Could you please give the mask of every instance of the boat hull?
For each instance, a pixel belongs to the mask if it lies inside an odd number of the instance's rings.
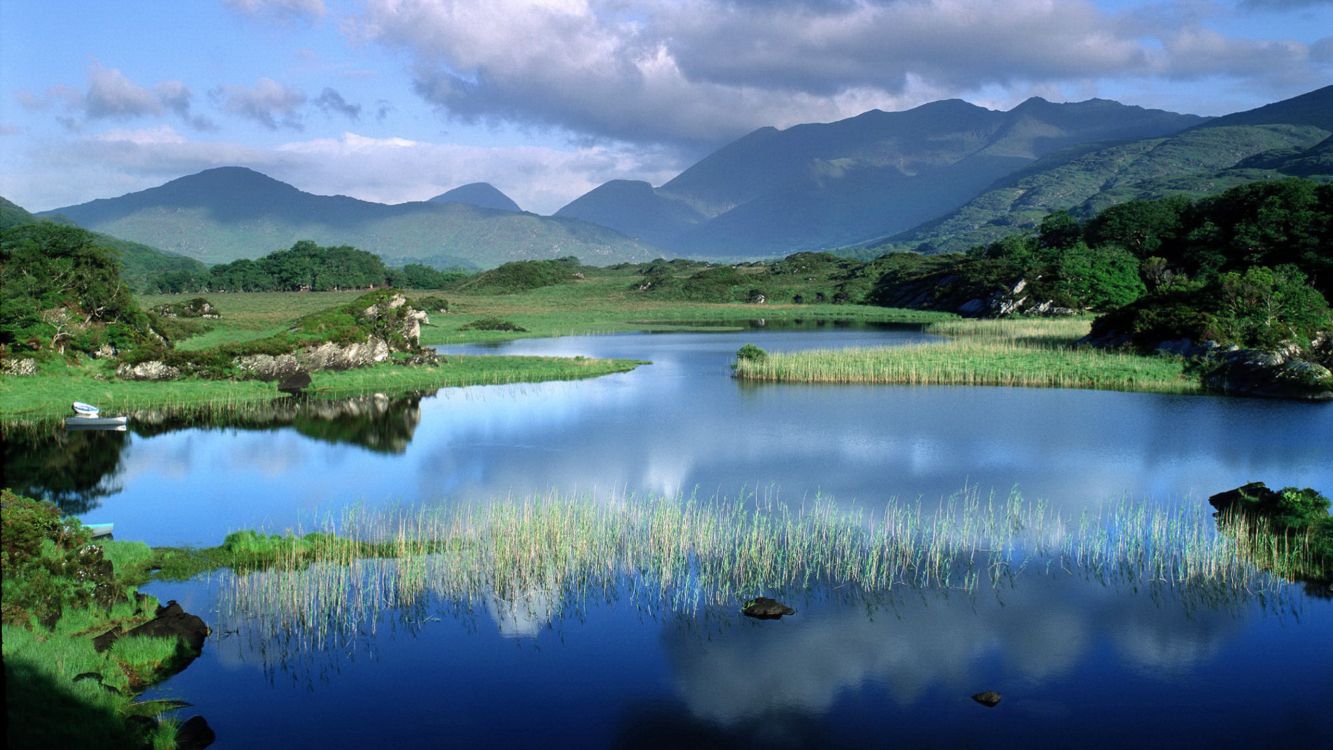
[[[70,417],[65,419],[65,425],[66,429],[122,430],[126,429],[129,417],[119,416],[117,417]]]

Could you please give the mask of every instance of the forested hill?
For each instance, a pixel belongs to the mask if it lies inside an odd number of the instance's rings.
[[[1033,229],[1051,211],[1067,210],[1085,219],[1108,207],[1132,199],[1153,199],[1176,195],[1197,198],[1255,181],[1294,176],[1333,180],[1333,85],[1281,102],[1215,119],[1168,137],[1142,139],[1078,152],[1053,155],[1000,182],[942,218],[880,242],[870,243],[855,254],[872,257],[890,249],[909,249],[927,252],[959,251],[995,240],[1017,230]]]
[[[199,261],[142,244],[99,233],[91,233],[95,243],[99,246],[113,250],[120,264],[120,277],[132,288],[138,290],[145,289],[152,279],[167,273],[195,274],[206,271],[206,266]],[[45,221],[5,198],[0,197],[0,229]]]
[[[328,246],[351,245],[396,260],[431,258],[438,266],[491,267],[510,260],[559,257],[574,254],[595,263],[647,260],[659,252],[604,227],[573,220],[542,217],[528,213],[483,208],[456,202],[421,202],[387,205],[347,197],[313,195],[244,167],[210,169],[147,190],[54,210],[83,227],[150,244],[210,263],[257,257],[304,239]]]

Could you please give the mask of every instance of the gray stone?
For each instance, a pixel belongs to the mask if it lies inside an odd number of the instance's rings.
[[[154,381],[172,380],[180,376],[180,370],[161,361],[151,360],[133,365],[124,362],[118,367],[116,372],[118,377],[129,380]]]
[[[15,358],[7,356],[0,363],[0,371],[7,375],[20,376],[32,376],[37,374],[37,364],[35,360],[30,358]]]

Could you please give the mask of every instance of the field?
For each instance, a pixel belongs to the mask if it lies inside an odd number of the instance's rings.
[[[953,338],[947,342],[899,347],[819,350],[739,358],[735,366],[736,377],[748,381],[847,384],[968,385],[1079,388],[1172,393],[1194,393],[1202,390],[1198,378],[1187,373],[1184,359],[1106,351],[1073,345],[1091,325],[1086,319],[949,320],[932,324],[925,330]]]

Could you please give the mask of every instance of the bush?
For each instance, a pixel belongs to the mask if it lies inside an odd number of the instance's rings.
[[[767,352],[761,348],[755,345],[747,343],[742,346],[737,352],[736,357],[738,361],[742,360],[758,362],[766,360],[768,356]]]
[[[526,329],[510,321],[505,320],[493,317],[489,317],[476,320],[464,325],[459,328],[460,331],[470,330],[487,331],[526,332]]]

